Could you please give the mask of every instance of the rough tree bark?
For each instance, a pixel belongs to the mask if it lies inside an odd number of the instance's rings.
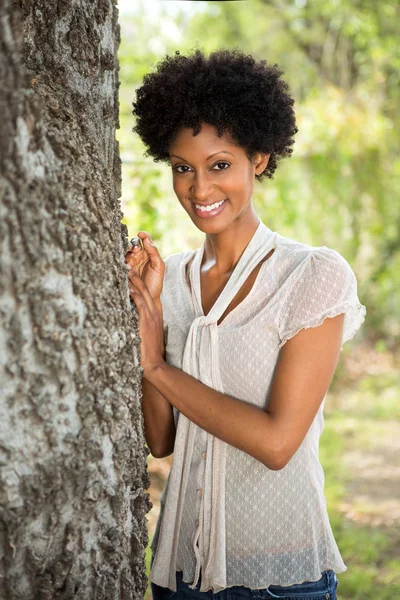
[[[140,401],[142,369],[139,362],[137,312],[129,296],[124,255],[127,245],[127,230],[121,223],[120,196],[121,166],[115,130],[119,123],[117,51],[120,39],[116,0],[2,0],[0,8],[0,241],[1,245],[0,348],[1,403],[0,416],[0,599],[120,599],[143,598],[146,586],[144,551],[148,541],[145,515],[150,508],[147,458]]]

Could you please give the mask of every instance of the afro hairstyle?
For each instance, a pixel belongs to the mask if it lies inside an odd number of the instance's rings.
[[[263,172],[254,176],[260,181],[266,176],[272,179],[279,160],[292,154],[293,136],[298,131],[293,108],[294,100],[289,94],[289,85],[280,78],[283,73],[276,64],[271,65],[265,60],[258,61],[251,55],[246,55],[237,47],[232,50],[222,49],[210,53],[208,59],[197,47],[188,57],[176,50],[173,56],[167,56],[155,65],[156,70],[144,76],[143,83],[136,91],[136,101],[132,103],[136,124],[132,130],[138,134],[147,149],[143,156],[151,156],[155,162],[164,161],[169,163],[169,148],[180,128],[193,128],[193,135],[200,133],[202,121],[215,127],[220,138],[226,132],[236,144],[242,147],[250,161],[258,151],[271,155]]]

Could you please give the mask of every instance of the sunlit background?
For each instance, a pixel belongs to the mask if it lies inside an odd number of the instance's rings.
[[[279,65],[295,99],[298,131],[292,157],[280,162],[273,179],[255,183],[254,204],[258,215],[267,226],[283,235],[314,246],[326,245],[339,251],[351,265],[358,279],[360,300],[367,308],[367,319],[355,338],[345,345],[325,405],[325,429],[320,442],[320,458],[326,474],[325,492],[333,531],[348,570],[339,576],[338,597],[344,600],[391,600],[400,596],[400,272],[400,239],[399,76],[400,70],[399,33],[400,11],[398,2],[303,0],[249,0],[224,2],[152,0],[119,0],[121,32],[120,60],[120,128],[117,132],[122,158],[122,211],[131,237],[141,230],[150,231],[162,256],[200,246],[203,236],[180,205],[172,188],[172,174],[168,166],[144,157],[145,148],[133,130],[132,101],[144,75],[167,54],[189,52],[196,46],[208,54],[212,50],[237,46],[258,58]],[[152,480],[151,495],[154,506],[148,518],[151,539],[159,509],[159,496],[169,471],[171,459],[148,458]]]

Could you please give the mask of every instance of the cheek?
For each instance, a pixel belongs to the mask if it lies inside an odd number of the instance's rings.
[[[185,203],[185,198],[187,198],[188,194],[187,187],[183,184],[182,180],[174,180],[173,183],[173,189],[176,197],[182,206],[185,207],[186,201]]]
[[[183,180],[176,177],[173,177],[173,188],[175,192],[178,195],[180,195],[185,192],[183,191],[186,189]]]
[[[173,189],[174,191],[177,196],[179,195],[180,188],[179,184],[175,178],[174,177],[172,183]]]
[[[235,193],[240,195],[245,190],[248,185],[246,174],[237,172],[230,174],[226,177],[226,181],[224,183],[224,187],[227,192]]]

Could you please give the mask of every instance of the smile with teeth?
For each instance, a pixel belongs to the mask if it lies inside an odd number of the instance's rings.
[[[201,211],[206,212],[213,210],[221,205],[225,202],[225,199],[210,205],[204,206],[203,206],[196,204],[195,205],[196,208]]]

